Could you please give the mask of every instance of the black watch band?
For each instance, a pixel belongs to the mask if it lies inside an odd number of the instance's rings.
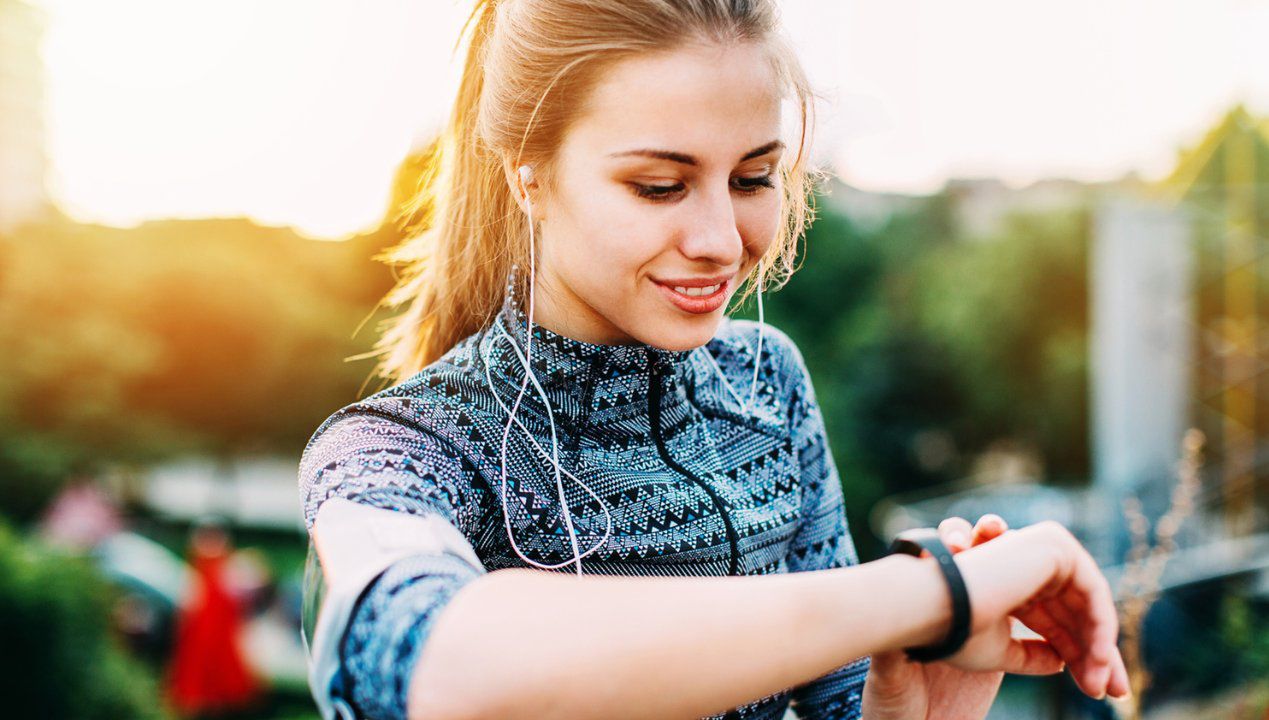
[[[952,623],[948,634],[942,642],[936,645],[904,649],[910,659],[920,662],[929,662],[942,659],[956,653],[969,637],[971,615],[968,592],[952,554],[943,543],[937,531],[932,528],[916,528],[899,533],[892,541],[887,554],[903,553],[919,557],[922,550],[928,550],[936,560],[947,583],[952,602]]]

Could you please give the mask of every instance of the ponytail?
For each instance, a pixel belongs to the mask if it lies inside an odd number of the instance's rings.
[[[393,289],[381,300],[381,306],[405,307],[405,311],[387,321],[371,355],[382,355],[375,372],[391,382],[401,382],[439,358],[458,341],[485,326],[501,306],[503,280],[511,267],[514,240],[528,231],[507,185],[500,158],[482,142],[478,128],[480,100],[484,84],[485,51],[497,10],[493,0],[479,0],[460,33],[459,44],[471,26],[472,30],[461,81],[450,117],[421,176],[419,191],[404,214],[420,216],[421,231],[373,258],[404,269]]]

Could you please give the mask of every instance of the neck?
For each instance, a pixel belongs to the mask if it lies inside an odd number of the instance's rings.
[[[636,340],[610,322],[548,272],[538,272],[531,285],[533,290],[532,322],[535,327],[542,327],[557,335],[592,344],[607,345],[637,344]],[[528,312],[527,306],[521,309]]]

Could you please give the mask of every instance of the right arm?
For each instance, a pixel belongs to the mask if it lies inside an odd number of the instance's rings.
[[[819,677],[848,661],[875,651],[937,642],[950,622],[951,610],[941,574],[932,559],[892,556],[861,565],[817,572],[738,577],[581,577],[516,568],[489,573],[461,589],[436,619],[413,674],[409,695],[411,720],[446,718],[696,718],[725,710]]]
[[[935,558],[892,555],[865,564],[814,572],[742,577],[678,578],[576,577],[525,570],[500,570],[464,586],[439,615],[413,674],[408,699],[411,719],[458,718],[694,718],[723,711],[810,680],[862,655],[936,643],[945,636],[952,617],[949,595]],[[1028,648],[1010,633],[1012,615],[1049,639],[1081,688],[1092,697],[1128,692],[1128,677],[1117,647],[1118,619],[1109,584],[1083,546],[1059,523],[1048,521],[1016,530],[955,555],[970,596],[972,641],[945,662],[970,671],[1020,666]],[[1065,615],[1049,615],[1042,607],[1056,601],[1069,608]]]

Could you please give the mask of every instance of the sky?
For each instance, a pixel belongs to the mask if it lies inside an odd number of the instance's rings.
[[[157,218],[247,216],[268,225],[287,225],[314,237],[336,238],[374,228],[383,215],[398,162],[440,129],[457,85],[460,57],[450,53],[471,0],[328,0],[30,0],[45,9],[49,191],[60,208],[81,221],[126,226]],[[1134,170],[1150,179],[1167,175],[1181,149],[1193,145],[1235,102],[1269,116],[1269,0],[1064,0],[1060,2],[1001,0],[785,0],[780,4],[786,27],[821,98],[815,151],[842,179],[865,190],[917,194],[937,192],[949,177],[996,177],[1017,188],[1048,176],[1099,182]]]

